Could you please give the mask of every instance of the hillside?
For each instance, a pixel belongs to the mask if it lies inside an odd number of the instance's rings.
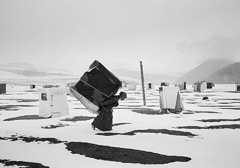
[[[229,84],[240,83],[240,62],[236,62],[238,63],[235,63],[228,65],[227,66],[220,69],[218,71],[211,75],[205,80],[210,81],[214,83],[223,84]]]
[[[141,75],[140,70],[138,71],[130,71],[126,69],[116,69],[111,71],[122,80],[127,82],[139,84],[141,83]],[[144,79],[145,83],[161,84],[159,83],[164,82],[169,82],[171,83],[175,81],[178,77],[179,76],[173,75],[164,74],[154,73],[144,73]]]
[[[10,64],[2,65],[0,66],[0,70],[3,71],[17,75],[20,75],[24,77],[39,77],[56,76],[75,76],[69,72],[64,70],[50,69],[46,69],[40,68],[28,63],[8,63]]]
[[[65,70],[53,69],[44,69],[33,65],[28,63],[11,63],[4,65],[0,65],[0,82],[3,83],[20,83],[24,84],[39,83],[61,83],[74,82],[78,81],[82,74],[72,74],[72,73]],[[117,69],[113,70],[109,70],[113,73],[123,82],[140,84],[141,82],[141,76],[140,71],[131,71],[124,69]],[[144,79],[145,83],[148,83],[159,84],[162,82],[170,82],[170,83],[176,80],[178,76],[161,74],[145,74],[144,72]]]
[[[64,83],[78,80],[79,78],[78,76],[73,74],[70,72],[64,70],[50,69],[45,69],[37,67],[31,64],[25,63],[8,63],[10,64],[0,65],[0,82],[3,83],[25,84],[33,84],[31,83],[38,84],[49,84]]]
[[[176,83],[183,83],[181,82],[193,83],[197,81],[208,80],[211,75],[212,75],[220,69],[232,63],[231,61],[225,60],[216,59],[212,59],[205,62],[204,62],[193,69],[177,79],[175,82]]]

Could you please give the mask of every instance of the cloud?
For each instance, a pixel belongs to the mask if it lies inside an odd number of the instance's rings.
[[[197,59],[200,61],[204,61],[210,59],[225,59],[235,61],[239,61],[240,51],[240,40],[238,37],[232,38],[221,35],[214,35],[204,41],[194,42],[189,44],[185,43],[183,43],[179,44],[178,49],[182,52],[187,53],[188,55]]]

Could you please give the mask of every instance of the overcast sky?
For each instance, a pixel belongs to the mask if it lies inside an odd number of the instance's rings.
[[[194,67],[200,63],[210,58],[228,58],[236,61],[240,61],[240,0],[0,0],[0,53],[1,59],[0,64],[19,62],[24,62],[48,68],[60,68],[81,73],[86,70],[94,60],[98,60],[109,69],[126,68],[133,70],[140,70],[139,62],[142,61],[144,72],[169,73],[182,73]]]

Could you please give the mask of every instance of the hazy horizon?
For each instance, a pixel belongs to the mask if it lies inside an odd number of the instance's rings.
[[[85,71],[94,60],[98,60],[103,64],[110,69],[115,69],[124,68],[132,70],[139,70],[140,65],[139,62],[143,62],[144,72],[172,73],[179,74],[184,73],[210,58],[223,58],[235,61],[240,61],[240,23],[239,19],[240,15],[240,1],[236,0],[120,0],[75,0],[71,1],[65,0],[22,0],[18,1],[10,0],[0,0],[0,46],[1,64],[20,62],[29,63],[47,68],[51,68],[63,69],[71,71]]]

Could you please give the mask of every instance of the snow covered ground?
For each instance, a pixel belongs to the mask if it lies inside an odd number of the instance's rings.
[[[12,86],[7,88],[7,94],[0,94],[0,162],[0,167],[9,167],[3,164],[3,160],[14,161],[20,161],[36,163],[52,168],[107,167],[141,168],[142,167],[154,168],[158,167],[171,168],[224,168],[228,167],[235,168],[240,168],[240,93],[235,93],[235,85],[216,85],[213,89],[209,89],[202,93],[192,92],[192,88],[189,85],[187,91],[181,92],[181,97],[185,106],[185,110],[179,114],[167,114],[161,115],[156,112],[159,110],[159,95],[157,90],[146,90],[146,101],[147,105],[143,106],[141,91],[126,91],[129,97],[120,103],[118,107],[114,109],[114,125],[113,130],[108,132],[112,136],[106,136],[100,133],[107,133],[97,130],[93,130],[91,126],[92,118],[96,116],[88,112],[81,103],[72,97],[68,96],[69,115],[56,118],[42,119],[36,118],[39,112],[38,101],[39,96],[37,90],[32,90],[27,86]],[[141,150],[169,156],[182,156],[191,158],[191,160],[184,162],[174,162],[162,164],[153,164],[125,163],[113,161],[97,159],[78,154],[73,154],[67,149],[65,143],[49,143],[49,141],[32,141],[28,142],[22,137],[47,138],[53,138],[63,142],[85,142],[93,144]],[[175,135],[170,133],[172,131],[187,132],[196,136]],[[91,119],[85,120],[67,121],[66,118],[71,119],[75,117],[88,117]],[[167,130],[167,133],[159,132],[147,132],[148,129],[157,130]],[[123,133],[135,131],[135,135],[127,135]],[[202,100],[203,96],[207,96],[210,100]],[[145,133],[135,130],[145,130]]]

